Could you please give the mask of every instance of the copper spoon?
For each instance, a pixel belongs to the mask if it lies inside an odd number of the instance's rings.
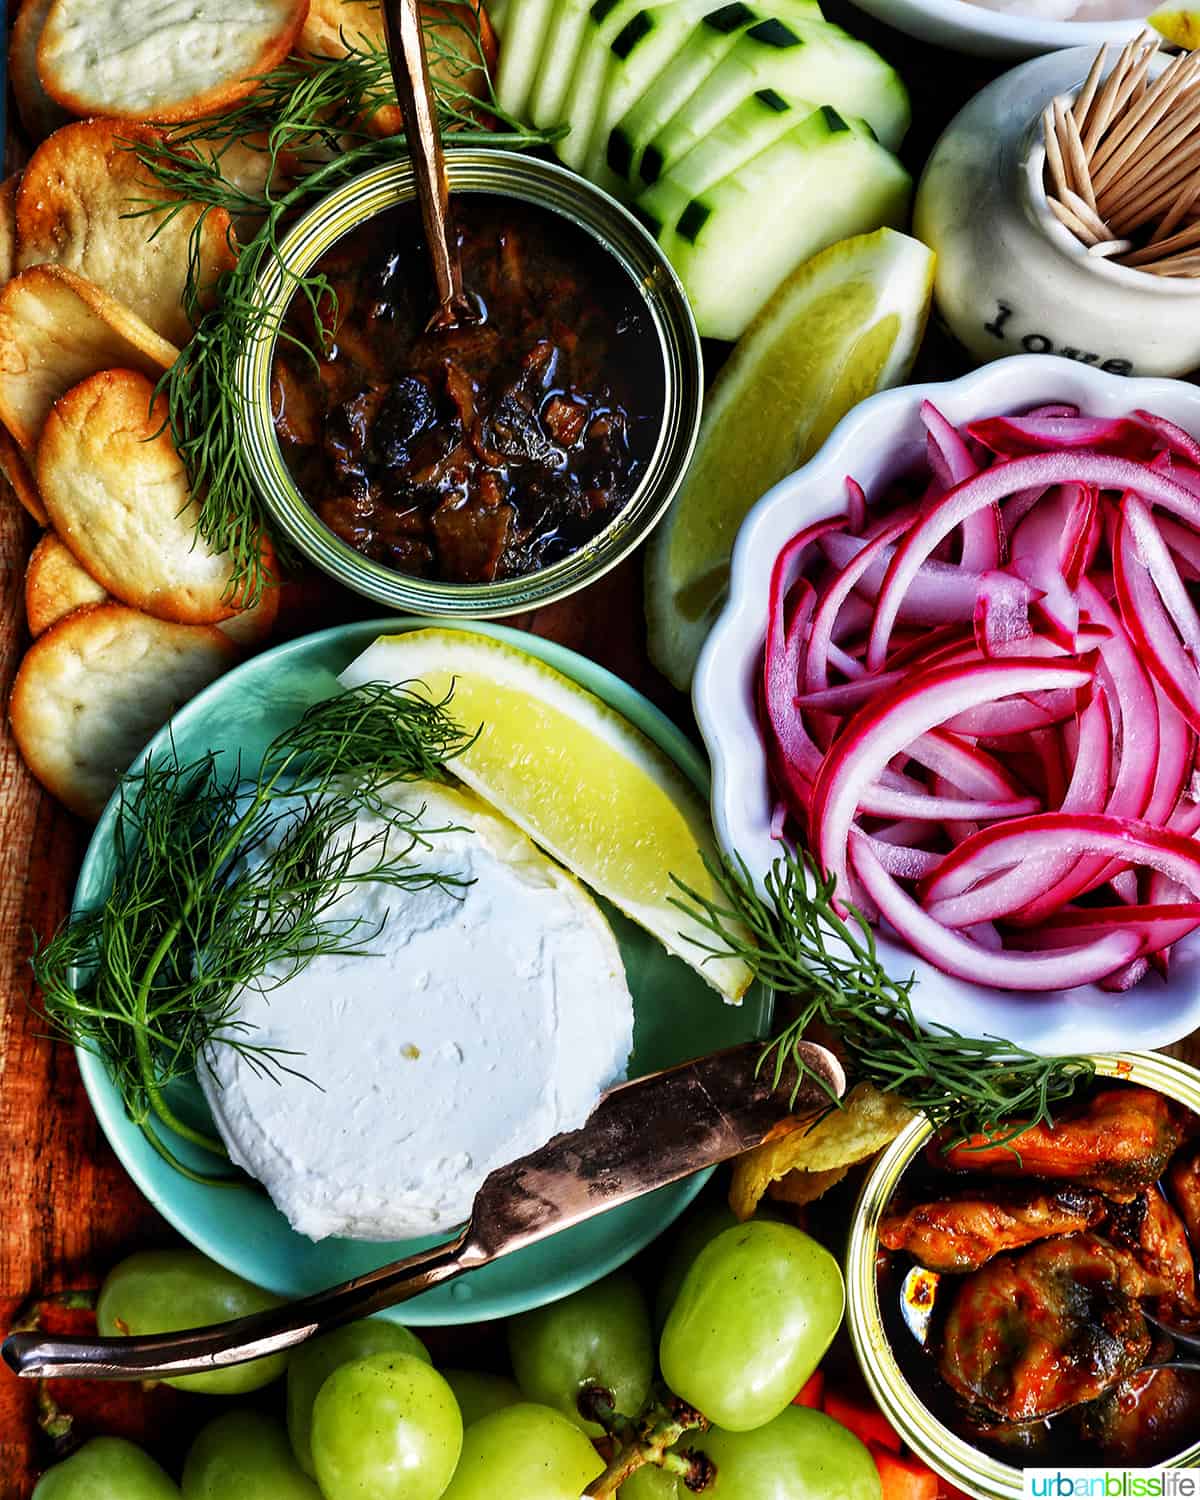
[[[460,260],[450,209],[449,194],[441,136],[428,65],[418,0],[382,0],[381,9],[393,78],[404,121],[406,137],[414,171],[425,236],[433,273],[438,305],[427,326],[429,330],[454,327],[463,321],[475,321],[475,310],[464,292]]]

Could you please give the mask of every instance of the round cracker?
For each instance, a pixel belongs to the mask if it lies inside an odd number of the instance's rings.
[[[16,272],[16,230],[15,205],[18,177],[14,174],[0,183],[0,284],[7,282]]]
[[[96,371],[113,366],[132,367],[156,378],[176,360],[180,351],[102,289],[63,267],[43,264],[19,273],[0,290],[0,420],[24,450],[32,452],[54,402],[73,386]]]
[[[35,140],[41,140],[70,119],[69,113],[45,92],[37,67],[37,50],[46,17],[53,0],[24,0],[10,33],[8,68],[18,112],[27,134]]]
[[[285,59],[303,24],[309,0],[208,0],[201,6],[190,0],[53,0],[37,46],[37,70],[48,95],[78,115],[101,115],[162,122],[191,120],[216,111],[254,92],[259,77]]]
[[[136,153],[165,139],[163,132],[137,123],[98,119],[72,123],[54,132],[30,157],[16,194],[17,270],[51,262],[68,268],[114,296],[164,338],[182,346],[194,331],[183,304],[191,254],[195,253],[200,287],[211,287],[236,261],[229,215],[224,210],[184,204],[151,176]],[[179,206],[173,211],[142,215],[141,206],[147,200],[173,199]]]
[[[105,602],[109,597],[105,589],[84,570],[69,549],[53,531],[48,531],[37,544],[30,556],[25,575],[25,602],[28,627],[31,635],[37,637],[65,616],[82,607]]]
[[[166,426],[165,401],[154,400],[152,383],[135,370],[112,369],[93,374],[59,398],[47,419],[37,451],[37,482],[52,525],[83,567],[116,598],[163,619],[190,624],[215,623],[235,613],[226,597],[233,573],[229,556],[212,552],[197,534],[199,508],[191,497],[187,474]]]
[[[59,621],[33,643],[18,669],[8,705],[14,739],[33,775],[70,810],[90,819],[97,819],[124,772],[144,745],[183,703],[235,663],[237,652],[224,635],[213,627],[179,625],[158,620],[120,604],[104,603],[79,609]]]
[[[21,504],[40,526],[47,527],[49,520],[34,478],[19,447],[7,429],[0,425],[0,471]]]

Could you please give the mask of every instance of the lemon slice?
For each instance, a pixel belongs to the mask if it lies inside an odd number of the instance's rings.
[[[1200,49],[1200,11],[1162,9],[1149,16],[1147,23],[1171,43],[1185,50]]]
[[[461,631],[433,628],[379,638],[340,675],[342,685],[419,680],[436,701],[454,687],[450,713],[469,731],[481,726],[477,740],[451,764],[452,773],[504,815],[594,891],[604,896],[691,966],[729,1001],[738,1001],[751,983],[752,973],[742,961],[710,959],[687,938],[709,941],[712,936],[669,902],[678,893],[672,874],[701,895],[716,897],[716,889],[703,860],[717,858],[706,805],[680,771],[643,734],[601,700],[543,662],[497,639]]]
[[[742,336],[709,393],[696,452],[677,498],[651,540],[646,560],[646,609],[651,660],[677,688],[687,691],[699,651],[723,602],[734,539],[747,511],[768,488],[809,459],[848,410],[875,391],[903,382],[911,369],[929,311],[934,255],[922,243],[887,228],[838,242],[795,270]]]

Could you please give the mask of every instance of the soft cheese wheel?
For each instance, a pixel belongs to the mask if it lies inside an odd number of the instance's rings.
[[[266,1077],[257,1062],[229,1046],[213,1046],[199,1072],[214,1119],[233,1160],[261,1182],[294,1229],[314,1239],[337,1235],[380,1242],[444,1231],[468,1217],[475,1192],[490,1171],[583,1124],[606,1087],[623,1076],[632,1043],[633,1008],[616,939],[591,895],[508,822],[467,793],[420,782],[394,788],[393,803],[431,831],[408,855],[416,867],[459,877],[469,885],[408,891],[375,882],[348,886],[331,914],[361,921],[367,958],[319,957],[295,977],[270,973],[236,997],[236,1020],[246,1041],[286,1053],[287,1071]],[[360,817],[356,839],[387,830],[381,819]],[[404,854],[407,836],[393,829],[389,851]]]

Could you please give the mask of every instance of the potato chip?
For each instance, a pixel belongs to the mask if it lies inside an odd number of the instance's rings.
[[[182,346],[193,332],[183,301],[191,255],[195,252],[199,286],[210,287],[236,260],[229,216],[224,210],[188,205],[170,213],[140,214],[144,200],[179,199],[157,183],[138,158],[137,150],[163,140],[163,132],[144,125],[100,119],[72,123],[56,131],[35,151],[25,169],[16,196],[17,269],[53,262],[77,273],[116,298],[164,338]]]
[[[793,1206],[805,1206],[817,1200],[846,1177],[850,1167],[840,1167],[818,1172],[799,1170],[790,1171],[781,1178],[769,1184],[767,1194],[772,1200],[787,1203]]]
[[[846,1096],[840,1109],[831,1109],[813,1125],[812,1118],[796,1120],[787,1130],[777,1130],[761,1145],[744,1154],[735,1161],[730,1194],[730,1206],[741,1220],[749,1218],[770,1184],[797,1170],[812,1174],[834,1172],[869,1158],[891,1141],[912,1118],[912,1112],[896,1094],[883,1092],[863,1081]]]
[[[425,0],[421,7],[425,28],[430,75],[481,99],[488,94],[485,71],[476,65],[477,51],[474,34],[477,23],[480,29],[479,46],[490,68],[496,64],[496,39],[486,14],[464,0]],[[383,52],[386,48],[384,24],[377,0],[312,0],[297,48],[303,53],[327,57],[341,57],[353,50]],[[384,106],[369,117],[368,128],[380,136],[402,132],[403,119],[397,106]]]
[[[8,68],[18,112],[27,134],[35,140],[41,140],[70,119],[69,113],[46,93],[37,69],[37,50],[46,17],[53,0],[24,0],[11,29],[8,62]]]
[[[100,288],[61,266],[41,265],[19,273],[0,290],[0,420],[26,452],[32,452],[52,404],[67,390],[98,370],[114,366],[133,367],[155,378],[178,357],[179,350]]]
[[[208,0],[202,5],[163,4],[161,0],[53,0],[37,46],[37,70],[49,96],[79,116],[98,115],[162,122],[194,119],[216,111],[252,93],[259,77],[285,58],[298,35],[308,8],[308,0]]]
[[[92,578],[53,531],[48,531],[33,550],[26,568],[25,599],[27,621],[31,636],[37,637],[60,619],[83,606],[105,602],[109,597],[103,587]]]
[[[50,523],[33,475],[20,449],[7,429],[0,425],[0,470],[18,500],[40,527],[45,527]]]
[[[153,384],[137,371],[112,369],[87,377],[58,400],[46,421],[37,451],[37,484],[55,530],[85,568],[114,597],[165,620],[191,624],[217,623],[235,612],[226,598],[233,572],[229,557],[212,552],[197,535],[198,508],[191,496],[186,471],[165,424],[165,402],[153,399]]]
[[[113,602],[76,609],[37,638],[21,662],[8,705],[14,738],[33,776],[71,810],[94,821],[136,754],[179,707],[237,661],[236,650],[218,628],[171,624]]]

